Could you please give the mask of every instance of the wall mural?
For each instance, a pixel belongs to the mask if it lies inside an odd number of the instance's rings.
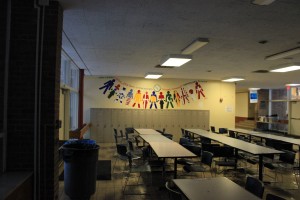
[[[134,108],[153,109],[168,109],[183,106],[193,101],[205,100],[206,96],[204,90],[201,85],[199,81],[192,81],[179,86],[175,88],[162,88],[157,84],[152,88],[145,88],[131,85],[123,82],[116,77],[104,83],[99,89],[107,98],[112,100],[116,103],[124,104],[122,105],[126,106],[130,106]]]

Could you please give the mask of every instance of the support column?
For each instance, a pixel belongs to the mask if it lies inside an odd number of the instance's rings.
[[[0,37],[6,32],[6,26],[2,26],[5,21],[10,18],[9,23],[10,27],[8,48],[2,48],[6,45],[1,45],[0,53],[0,59],[5,55],[9,55],[8,61],[7,86],[7,142],[6,165],[6,171],[32,171],[34,174],[34,199],[58,199],[58,131],[56,123],[59,118],[59,98],[60,76],[61,47],[62,29],[62,9],[57,1],[49,1],[49,5],[45,6],[39,5],[39,1],[31,0],[24,1],[10,0],[5,0],[0,3],[1,11],[6,2],[11,2],[11,9],[5,8],[9,15],[8,17],[0,14],[1,18]],[[3,40],[6,37],[1,37],[1,44]],[[5,67],[1,67],[1,72]]]
[[[78,112],[78,127],[81,128],[82,128],[83,124],[83,104],[84,88],[84,69],[80,69],[79,72],[79,95]]]

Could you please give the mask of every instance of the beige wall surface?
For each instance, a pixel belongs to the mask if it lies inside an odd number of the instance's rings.
[[[248,106],[249,102],[248,104],[249,99],[248,92],[242,92],[240,93],[236,93],[236,111],[235,115],[238,117],[248,117]]]
[[[199,81],[204,95],[200,94],[200,98],[199,100],[195,90],[195,80],[169,79],[150,80],[142,78],[121,77],[113,78],[114,77],[104,78],[86,76],[84,80],[84,122],[90,122],[90,108],[109,108],[132,109],[138,109],[137,104],[133,107],[134,100],[132,99],[128,106],[126,103],[126,99],[121,103],[116,94],[118,92],[124,87],[127,93],[132,89],[134,96],[138,89],[141,91],[142,97],[147,91],[150,97],[150,95],[155,88],[157,91],[157,97],[161,91],[166,96],[168,90],[173,95],[174,91],[177,91],[182,96],[181,89],[182,88],[189,94],[189,104],[186,99],[185,105],[183,102],[183,98],[180,99],[180,103],[178,106],[174,100],[173,103],[174,109],[169,105],[168,109],[183,110],[208,110],[210,118],[209,123],[217,128],[222,127],[234,127],[235,123],[235,84],[231,83],[226,83],[218,81]],[[104,89],[99,90],[108,80],[116,79],[110,91],[109,89],[103,95]],[[112,96],[110,96],[111,92],[118,85],[120,85],[116,93]],[[159,109],[160,105],[157,101],[157,109]],[[166,102],[164,102],[164,109],[166,109]],[[142,107],[144,103],[140,102],[140,106]],[[147,109],[150,109],[148,102]]]
[[[290,118],[290,134],[300,136],[300,102],[298,101],[294,102],[291,102],[290,105],[290,111],[291,109]]]

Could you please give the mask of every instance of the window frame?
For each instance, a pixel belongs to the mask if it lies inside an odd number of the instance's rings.
[[[66,137],[68,134],[70,130],[74,130],[78,128],[78,121],[79,99],[79,68],[67,54],[62,50],[61,67],[61,86],[60,88],[65,91],[65,93],[64,110],[61,112],[64,112],[64,136]]]

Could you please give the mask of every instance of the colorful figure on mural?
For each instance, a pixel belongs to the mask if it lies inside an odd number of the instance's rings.
[[[196,81],[195,84],[195,89],[198,96],[198,100],[199,99],[201,98],[201,94],[205,99],[204,91],[202,87],[198,81]]]
[[[181,90],[182,94],[181,97],[183,101],[183,104],[184,106],[187,100],[187,103],[191,103],[189,102],[189,98],[187,97],[189,97],[187,92],[182,86]]]
[[[160,105],[160,109],[163,109],[164,101],[164,95],[161,91],[158,97]]]
[[[143,96],[143,108],[146,109],[149,101],[149,96],[147,90],[146,92]]]
[[[105,82],[103,86],[98,89],[100,90],[105,89],[103,92],[103,94],[106,94],[107,90],[111,90],[111,89],[115,82],[115,79],[111,79],[113,80],[110,80],[106,82]]]
[[[173,103],[173,99],[171,94],[170,91],[167,91],[166,98],[167,105],[166,108],[170,107],[169,106],[169,103],[173,109],[174,108]]]
[[[113,90],[112,89],[108,96],[109,100],[113,95],[114,97],[114,95],[119,89],[120,85],[118,83],[118,86],[117,84]]]
[[[188,91],[190,99],[193,101],[194,101],[194,90],[193,89],[189,89]]]
[[[133,98],[133,89],[130,89],[130,90],[127,95],[126,98],[127,98],[126,101],[126,105],[129,105],[131,101]]]
[[[180,98],[181,98],[179,93],[175,90],[174,91],[173,98],[175,101],[178,107],[180,107]]]
[[[132,86],[126,83],[121,82],[117,77],[112,79],[107,79],[102,85],[99,89],[107,98],[112,100],[116,103],[124,104],[127,106],[129,105],[133,107],[138,106],[136,107],[145,109],[155,107],[157,110],[157,105],[161,109],[169,109],[173,108],[177,106],[178,108],[182,105],[184,105],[200,99],[207,99],[204,91],[198,80],[189,82],[182,85],[176,88],[172,91],[165,90],[161,90],[160,86],[156,84],[154,88],[150,93],[149,89],[138,86]],[[141,90],[149,90],[144,92]],[[128,90],[128,87],[133,88]],[[159,105],[156,104],[159,102]]]
[[[125,100],[126,94],[126,89],[124,86],[121,91],[120,91],[116,94],[117,98],[116,97],[115,102],[120,102],[122,105],[124,98]]]
[[[157,105],[156,104],[157,100],[157,96],[155,92],[156,91],[153,91],[150,97],[150,109],[152,109],[153,104],[157,110]]]
[[[137,90],[137,92],[134,96],[134,102],[132,106],[133,107],[135,107],[136,103],[138,106],[139,109],[140,107],[140,102],[142,102],[143,101],[141,91],[139,90]]]

